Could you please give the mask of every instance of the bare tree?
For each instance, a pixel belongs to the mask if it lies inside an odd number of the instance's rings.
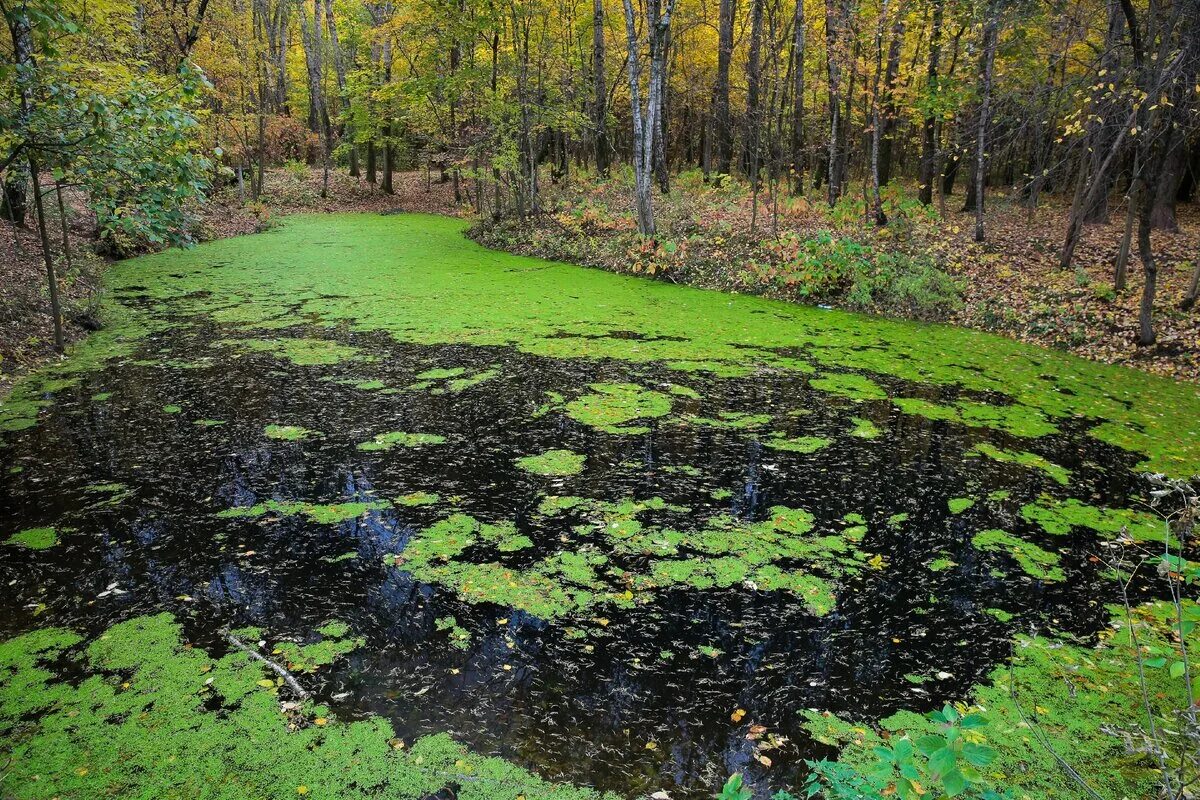
[[[674,0],[668,0],[664,9],[658,0],[646,0],[646,34],[650,73],[647,83],[647,99],[644,105],[641,100],[642,46],[637,32],[636,17],[631,0],[624,0],[628,55],[627,69],[631,98],[633,142],[633,163],[635,179],[635,200],[639,232],[649,237],[655,233],[652,202],[654,140],[659,127],[659,116],[662,106],[663,75]]]

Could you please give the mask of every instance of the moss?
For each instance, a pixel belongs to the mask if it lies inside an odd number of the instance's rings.
[[[627,426],[631,421],[657,418],[667,415],[671,410],[672,404],[669,396],[660,392],[645,389],[634,384],[616,383],[595,383],[588,386],[592,391],[566,404],[565,409],[568,416],[583,424],[611,433],[641,433],[648,429],[643,426]]]
[[[357,501],[329,504],[319,504],[295,501],[282,501],[270,500],[247,507],[238,507],[227,509],[217,514],[218,518],[256,518],[271,514],[283,516],[302,515],[317,524],[336,524],[360,517],[372,511],[387,509],[388,504],[378,501]]]
[[[53,527],[48,526],[35,528],[25,529],[13,535],[6,540],[5,544],[19,546],[34,550],[44,550],[53,547],[58,541],[57,530]]]
[[[409,448],[440,444],[446,441],[445,437],[436,434],[418,433],[409,433],[396,431],[378,434],[370,441],[357,444],[357,449],[365,452],[386,451],[398,446]]]
[[[1060,560],[1059,555],[1047,551],[1030,542],[1021,539],[1002,530],[990,529],[975,535],[972,540],[972,544],[981,551],[1003,552],[1013,557],[1025,573],[1031,577],[1050,582],[1064,581],[1066,577],[1059,566]]]
[[[810,380],[809,385],[813,388],[826,393],[845,397],[858,401],[887,399],[888,395],[876,382],[864,376],[851,373],[829,373]]]
[[[828,438],[809,436],[788,437],[784,434],[777,433],[763,441],[764,446],[781,451],[805,454],[811,454],[828,446],[832,442]]]
[[[982,442],[974,446],[968,453],[982,455],[1002,463],[1011,463],[1043,471],[1051,478],[1061,485],[1068,485],[1071,474],[1070,470],[1053,463],[1043,457],[1033,453],[1019,451],[1005,450],[986,442]]]
[[[548,782],[504,760],[473,754],[444,734],[425,737],[404,749],[388,721],[372,716],[345,722],[309,702],[287,715],[281,711],[277,676],[239,650],[218,657],[183,642],[181,626],[166,614],[122,622],[88,643],[68,630],[40,629],[0,644],[0,736],[6,755],[5,792],[16,800],[39,800],[55,797],[105,798],[218,796],[232,800],[296,797],[302,786],[308,796],[345,800],[418,800],[456,780],[462,800],[602,800],[596,791]],[[79,661],[71,680],[59,680],[53,664],[65,655]],[[263,632],[252,631],[248,639],[256,640]]]
[[[569,450],[558,449],[548,451],[542,454],[523,457],[516,460],[517,466],[521,469],[536,475],[549,476],[565,476],[577,474],[583,470],[585,456]]]
[[[947,503],[949,511],[955,515],[963,513],[975,504],[974,498],[952,498]]]
[[[310,430],[300,426],[289,425],[269,424],[264,430],[264,434],[267,438],[286,441],[298,441],[322,435],[320,432]]]

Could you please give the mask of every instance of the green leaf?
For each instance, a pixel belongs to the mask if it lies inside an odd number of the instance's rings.
[[[926,734],[916,741],[918,750],[927,756],[931,756],[937,751],[946,746],[946,740],[935,734]]]
[[[1144,666],[1149,668],[1158,669],[1164,667],[1168,660],[1164,657],[1157,657],[1159,658],[1149,659],[1144,662]]]
[[[1185,672],[1185,665],[1183,661],[1177,661],[1172,663],[1169,670],[1169,674],[1171,678],[1178,678],[1183,676]]]
[[[918,750],[927,756],[929,756],[946,746],[946,740],[942,737],[930,734],[918,738],[915,743]]]
[[[996,751],[987,745],[968,743],[963,746],[963,756],[968,762],[977,767],[985,767],[996,757]]]
[[[950,748],[943,748],[934,752],[929,758],[929,767],[932,772],[944,776],[955,770],[957,759],[956,753]]]
[[[953,797],[959,794],[965,790],[967,783],[965,777],[957,770],[953,770],[942,777],[942,783],[947,795]]]

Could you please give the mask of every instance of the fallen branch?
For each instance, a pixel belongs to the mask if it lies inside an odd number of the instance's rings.
[[[308,699],[310,695],[287,669],[265,657],[256,650],[242,642],[227,629],[223,629],[221,633],[228,642],[254,659],[268,666],[282,678],[298,697],[302,699]]]

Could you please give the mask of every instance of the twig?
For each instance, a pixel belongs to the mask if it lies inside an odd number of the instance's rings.
[[[1055,749],[1039,726],[1030,722],[1025,715],[1016,694],[1014,672],[1014,665],[1015,659],[1010,657],[1008,668],[1009,676],[1009,694],[1015,708],[1022,722],[1033,732],[1039,743],[1055,760],[1071,779],[1077,783],[1093,800],[1104,800],[1085,780]]]
[[[310,695],[287,669],[262,655],[255,649],[243,643],[227,629],[222,629],[221,633],[227,641],[252,658],[268,666],[282,678],[293,691],[297,695],[302,699],[308,699]]]

